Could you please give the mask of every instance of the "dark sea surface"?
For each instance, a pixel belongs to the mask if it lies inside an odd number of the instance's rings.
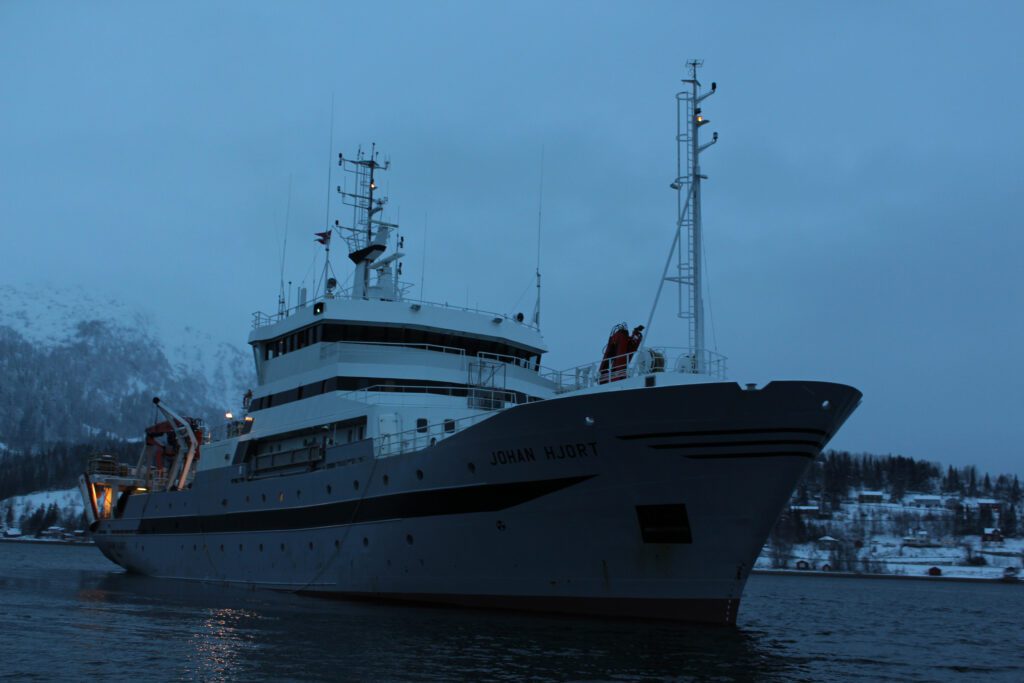
[[[0,677],[21,680],[542,680],[699,680],[703,681],[900,680],[1024,681],[1024,585],[850,579],[756,575],[748,582],[737,628],[552,617],[497,612],[341,602],[287,594],[152,579],[125,574],[93,548],[0,542]]]

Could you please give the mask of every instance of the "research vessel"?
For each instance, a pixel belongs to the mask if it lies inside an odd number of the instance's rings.
[[[336,597],[734,624],[745,582],[773,525],[802,475],[861,400],[860,392],[844,384],[813,381],[775,381],[759,387],[726,380],[725,359],[704,346],[701,276],[700,154],[718,139],[700,144],[701,104],[717,87],[702,93],[695,61],[678,101],[675,240],[660,278],[680,290],[679,315],[688,321],[688,347],[652,347],[643,336],[651,325],[613,331],[603,357],[561,372],[544,367],[539,300],[531,316],[499,314],[412,299],[400,278],[403,241],[386,215],[378,178],[389,166],[375,149],[338,160],[350,179],[338,189],[353,218],[315,235],[324,248],[343,241],[352,271],[351,282],[340,285],[325,264],[322,290],[272,314],[255,313],[250,338],[258,381],[239,414],[215,431],[153,399],[165,419],[149,428],[138,462],[120,464],[108,456],[95,458],[80,479],[93,539],[107,558],[130,571],[162,578],[238,584]]]

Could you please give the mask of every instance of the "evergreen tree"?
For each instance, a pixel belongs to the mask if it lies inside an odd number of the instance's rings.
[[[949,493],[957,493],[961,492],[961,484],[958,470],[951,466],[949,466],[946,476],[944,480],[942,490]]]
[[[993,488],[988,473],[986,473],[983,480],[982,489],[983,493],[988,496],[992,495]]]
[[[6,508],[5,519],[5,525],[9,528],[14,526],[14,516],[13,505],[9,502]]]
[[[994,520],[992,511],[990,507],[986,506],[979,509],[977,528],[977,533],[980,533],[983,528],[990,528],[994,526]]]
[[[1000,520],[1000,527],[1004,536],[1009,537],[1014,537],[1017,533],[1017,514],[1016,507],[1012,504],[1001,507]]]
[[[1021,487],[1018,476],[1014,475],[1013,483],[1010,489],[1009,499],[1012,504],[1016,505],[1020,503],[1022,495]]]

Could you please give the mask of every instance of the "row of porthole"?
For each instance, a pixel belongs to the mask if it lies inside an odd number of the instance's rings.
[[[416,475],[418,480],[423,480],[424,474],[422,470],[416,469]],[[360,480],[353,480],[353,488],[358,491],[360,487]],[[332,485],[329,484],[325,486],[327,494],[332,494],[333,490]],[[278,492],[278,502],[284,502],[284,492]],[[385,474],[382,479],[383,482],[386,486],[389,482],[389,477]],[[224,507],[228,507],[228,499],[224,498],[221,502]],[[266,502],[266,493],[261,494],[261,502]],[[475,467],[471,462],[469,466],[471,472],[475,472]],[[296,490],[296,499],[301,497],[301,490]],[[250,502],[250,497],[246,495],[245,500],[246,504]]]
[[[167,508],[168,510],[173,509],[173,502],[168,502],[167,504]],[[160,506],[158,502],[156,505],[155,503],[155,509],[158,510],[160,509]],[[183,505],[184,508],[187,508],[187,502],[184,502]]]
[[[285,492],[278,492],[278,503],[285,503]],[[355,490],[359,490],[359,479],[352,479],[352,486]],[[423,482],[423,470],[416,470],[416,478]],[[295,498],[302,498],[302,489],[298,487],[295,491]],[[469,470],[472,474],[476,472],[476,465],[469,463]],[[390,482],[390,478],[385,474],[383,479],[385,487]],[[227,498],[219,500],[222,507],[227,507]],[[266,494],[260,494],[260,502],[266,503]],[[332,492],[331,484],[327,484],[327,491],[329,496]],[[166,508],[171,509],[174,504],[168,503]],[[250,503],[248,495],[246,496],[246,503]],[[189,507],[186,502],[183,507]],[[160,509],[159,503],[156,509]]]
[[[412,534],[406,534],[406,542],[410,545],[414,544],[414,538]],[[362,543],[365,548],[369,545],[369,541],[368,537],[363,537]],[[337,539],[334,542],[335,549],[340,549],[341,545],[341,541]],[[314,544],[311,540],[307,545],[311,552],[314,548]],[[259,552],[264,552],[264,544],[260,543],[258,547]],[[286,544],[281,542],[280,549],[283,553],[286,549]],[[220,543],[219,548],[220,552],[225,551],[225,545]],[[240,552],[244,552],[244,544],[239,544],[238,548]],[[193,551],[198,551],[198,544],[193,544]],[[144,545],[141,545],[139,550],[144,551],[145,549]],[[185,546],[180,544],[180,550],[184,551]],[[209,548],[204,544],[202,549],[205,551]]]

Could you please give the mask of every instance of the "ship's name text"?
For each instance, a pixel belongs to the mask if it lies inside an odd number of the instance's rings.
[[[584,443],[569,443],[542,447],[542,457],[547,460],[559,460],[592,457],[596,457],[598,453],[596,442],[588,442]],[[492,451],[492,459],[490,463],[493,466],[520,463],[536,462],[538,456],[532,447],[518,448]]]

